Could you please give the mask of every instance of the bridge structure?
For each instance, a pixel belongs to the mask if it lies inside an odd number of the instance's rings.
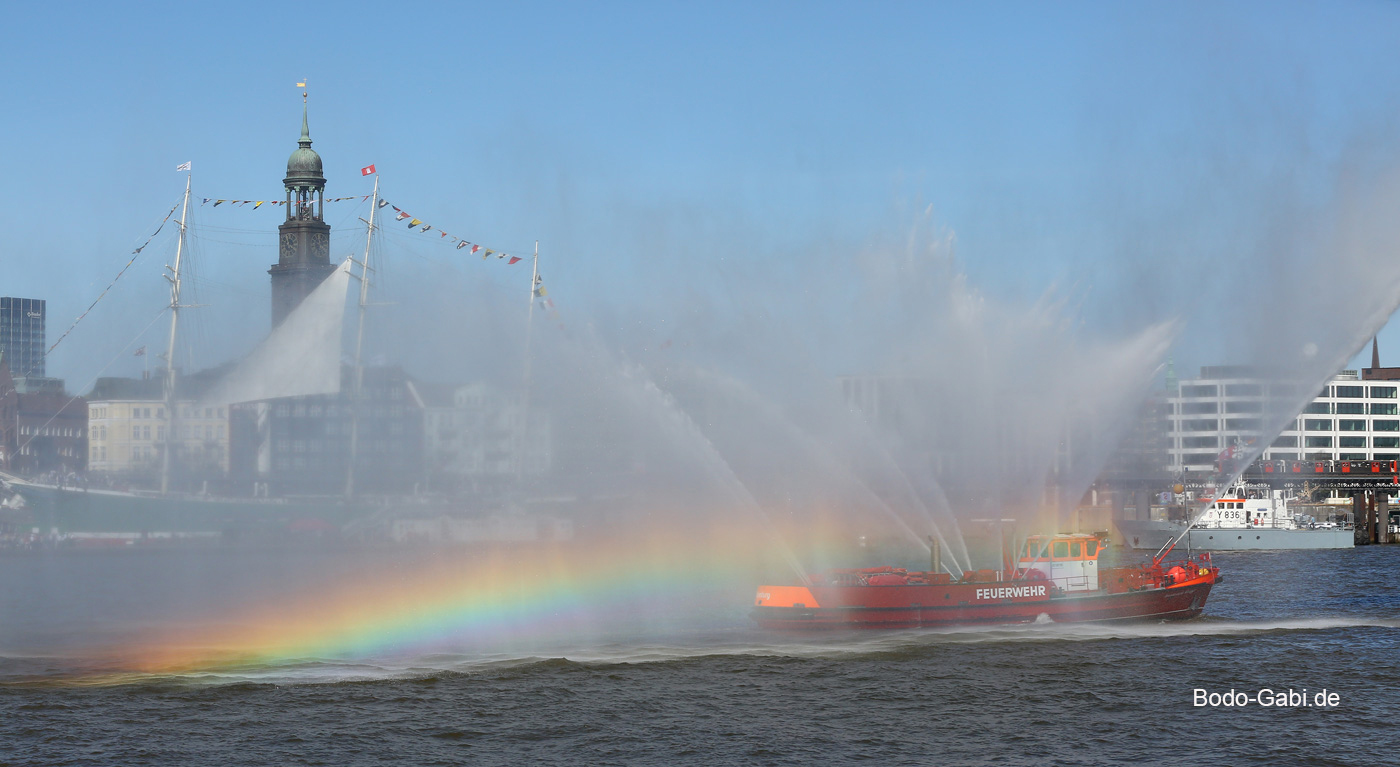
[[[1266,485],[1271,489],[1284,489],[1308,496],[1320,489],[1351,495],[1356,544],[1400,542],[1392,532],[1389,498],[1400,493],[1400,463],[1394,460],[1372,461],[1316,460],[1311,461],[1259,460],[1250,465],[1240,478],[1243,482]]]
[[[1267,485],[1272,489],[1302,490],[1305,485],[1310,488],[1396,493],[1400,492],[1400,461],[1352,461],[1330,460],[1303,461],[1291,460],[1257,460],[1244,470],[1240,481],[1253,485]]]

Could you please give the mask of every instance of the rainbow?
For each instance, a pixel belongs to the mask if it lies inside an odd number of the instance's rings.
[[[329,661],[408,662],[436,653],[511,659],[539,654],[521,649],[547,647],[556,652],[585,650],[593,640],[645,637],[679,627],[712,627],[719,621],[746,623],[756,584],[794,580],[794,561],[842,566],[852,561],[850,515],[816,513],[782,528],[759,520],[692,514],[707,521],[677,524],[685,515],[658,512],[650,525],[630,525],[631,534],[610,533],[556,544],[486,548],[424,549],[411,560],[370,558],[363,570],[330,586],[300,586],[226,612],[214,622],[175,624],[151,630],[119,646],[106,646],[85,656],[82,670],[65,681],[78,684],[118,684],[155,676],[237,673],[300,663]]]
[[[748,591],[768,572],[790,580],[792,570],[774,562],[770,538],[711,531],[700,535],[654,534],[528,547],[438,550],[411,565],[368,570],[331,588],[292,590],[269,601],[223,617],[217,625],[190,626],[153,632],[124,647],[108,649],[102,663],[112,674],[189,674],[317,660],[410,657],[428,652],[464,649],[507,650],[521,640],[575,642],[623,628],[639,630],[671,620],[686,607],[705,604],[741,618],[752,596]]]

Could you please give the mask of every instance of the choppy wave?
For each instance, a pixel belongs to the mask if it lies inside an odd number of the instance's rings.
[[[796,660],[836,660],[930,652],[946,647],[1006,644],[1048,644],[1084,642],[1132,642],[1367,629],[1400,631],[1400,619],[1323,617],[1261,620],[1206,618],[1190,621],[1152,623],[1034,624],[990,628],[978,627],[927,630],[836,632],[805,636],[764,634],[756,631],[728,631],[650,640],[569,647],[560,645],[490,651],[454,652],[362,658],[290,658],[271,663],[241,663],[236,660],[185,673],[142,673],[122,669],[120,658],[90,656],[0,655],[0,684],[89,686],[169,684],[194,685],[260,684],[332,684],[436,677],[440,675],[524,673],[570,664],[602,670],[613,665],[684,663],[719,657],[789,658]]]

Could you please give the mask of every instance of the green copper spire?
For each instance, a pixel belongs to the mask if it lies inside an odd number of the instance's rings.
[[[321,157],[311,148],[312,142],[309,133],[308,113],[306,103],[304,98],[301,134],[298,142],[299,147],[290,155],[287,166],[287,177],[283,183],[288,187],[308,187],[323,188],[325,184]]]

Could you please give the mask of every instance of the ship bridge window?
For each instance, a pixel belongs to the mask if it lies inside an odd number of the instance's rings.
[[[1058,541],[1053,543],[1053,556],[1057,559],[1067,558],[1069,554],[1068,543],[1063,541]]]
[[[1077,559],[1083,557],[1081,542],[1072,542],[1069,547],[1069,557]]]
[[[1092,558],[1096,556],[1098,549],[1098,541],[1090,541],[1085,543],[1085,555],[1090,558]]]

